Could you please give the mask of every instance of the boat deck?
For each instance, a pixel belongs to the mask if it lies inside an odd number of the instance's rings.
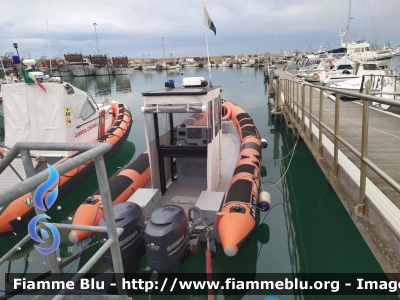
[[[221,154],[221,181],[217,190],[219,192],[225,192],[228,190],[236,164],[240,149],[240,143],[238,135],[233,123],[230,121],[225,123],[222,125]],[[170,184],[167,188],[167,192],[161,197],[161,205],[174,204],[183,207],[186,211],[191,207],[195,205],[202,191],[207,191],[207,181],[197,181],[189,183],[182,183],[177,179],[170,183]]]
[[[26,179],[26,176],[21,158],[16,158],[0,175],[0,191],[8,188],[17,184]],[[35,159],[32,159],[33,162],[35,169],[38,163]]]

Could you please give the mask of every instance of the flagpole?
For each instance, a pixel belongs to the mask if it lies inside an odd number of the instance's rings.
[[[211,69],[210,59],[209,57],[208,40],[207,31],[205,27],[206,46],[207,50],[208,65],[209,69],[209,77],[210,87],[212,86]],[[203,9],[205,9],[204,2],[203,0]]]
[[[49,57],[50,67],[51,75],[52,77],[52,66],[51,61],[50,46],[49,38],[48,25],[48,21],[46,21],[47,25],[47,31],[48,41]]]

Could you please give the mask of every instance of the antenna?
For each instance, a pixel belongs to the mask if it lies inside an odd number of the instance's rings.
[[[47,32],[48,42],[49,56],[49,60],[51,75],[52,77],[52,65],[51,61],[50,46],[49,38],[48,25],[48,21],[46,21],[47,27]]]
[[[349,0],[349,7],[348,22],[346,30],[346,58],[348,54],[347,46],[348,48],[348,36],[350,24],[350,20],[352,19],[350,13],[351,15],[351,0]]]
[[[163,51],[163,57],[165,66],[166,76],[166,81],[168,81],[168,78],[167,65],[165,58],[165,54],[164,43],[164,39],[162,36]]]

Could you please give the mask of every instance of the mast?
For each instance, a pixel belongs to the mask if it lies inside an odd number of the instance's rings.
[[[50,46],[49,38],[48,25],[48,21],[46,21],[47,25],[47,30],[48,44],[49,58],[50,70],[51,72],[50,73],[52,77],[52,65],[51,61]]]
[[[348,38],[350,23],[351,17],[350,13],[351,15],[351,0],[349,0],[349,8],[348,19],[348,23],[346,29],[346,57],[348,54],[348,49],[347,51],[348,43]]]

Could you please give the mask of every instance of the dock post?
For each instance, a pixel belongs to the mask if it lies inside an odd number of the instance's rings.
[[[281,112],[281,97],[282,85],[282,81],[278,76],[277,80],[276,93],[276,104],[275,111],[279,113]]]
[[[363,99],[363,114],[362,131],[361,154],[361,159],[360,182],[360,188],[359,197],[358,212],[365,215],[365,200],[366,178],[366,164],[364,160],[367,158],[368,136],[369,111],[369,100]]]
[[[301,86],[301,130],[303,130],[305,134],[306,133],[305,130],[305,125],[304,127],[305,121],[305,86],[303,83]]]
[[[319,114],[319,119],[318,123],[319,127],[319,143],[318,141],[319,149],[319,153],[322,157],[323,152],[322,135],[323,125],[322,127],[323,119],[323,98],[324,98],[322,89],[320,89]]]
[[[281,80],[278,75],[276,82],[275,91],[275,108],[273,114],[275,116],[274,121],[274,125],[276,126],[280,125],[282,112],[281,111],[281,98],[282,84],[282,80]]]
[[[338,155],[339,141],[338,137],[339,133],[339,120],[340,102],[339,93],[336,93],[335,102],[335,110],[334,137],[334,167],[333,165],[334,173],[334,177],[337,178],[338,176]]]
[[[310,86],[310,90],[309,105],[309,133],[310,139],[313,143],[312,126],[312,94],[313,88],[314,87]]]

